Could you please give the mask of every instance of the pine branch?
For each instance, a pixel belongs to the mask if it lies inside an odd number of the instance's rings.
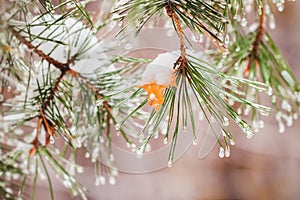
[[[7,27],[11,32],[20,42],[28,47],[28,49],[32,49],[40,58],[45,60],[50,64],[51,64],[62,71],[66,71],[69,69],[69,65],[74,61],[74,58],[68,59],[68,61],[66,63],[62,63],[57,61],[48,55],[47,56],[44,52],[40,50],[24,38],[19,32],[15,30],[13,26],[9,25]]]

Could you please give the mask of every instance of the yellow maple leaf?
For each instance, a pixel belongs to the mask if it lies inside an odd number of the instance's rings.
[[[176,78],[174,74],[175,73],[171,73],[171,78],[169,83],[167,84],[159,84],[155,81],[141,85],[140,87],[146,90],[148,95],[148,105],[152,107],[157,111],[159,110],[164,101],[164,90],[169,87],[172,86],[176,86]]]

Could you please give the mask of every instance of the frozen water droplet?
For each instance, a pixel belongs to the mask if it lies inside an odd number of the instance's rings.
[[[120,124],[116,123],[118,124],[115,124],[115,128],[117,132],[118,131],[120,130]]]
[[[106,181],[105,177],[103,176],[99,176],[99,181],[101,185],[104,185]]]
[[[141,149],[137,149],[139,150],[136,150],[137,158],[140,159],[141,159],[143,155],[143,151]]]
[[[174,30],[168,30],[166,34],[167,34],[168,37],[172,37],[174,34]]]
[[[163,141],[163,144],[167,144],[168,142],[168,138],[166,136]]]
[[[109,158],[110,162],[112,162],[116,159],[114,159],[114,155],[112,154],[110,154]]]
[[[195,137],[193,140],[193,145],[197,145],[197,139]]]
[[[102,106],[103,105],[103,101],[104,100],[100,99],[96,101],[96,106]]]
[[[114,168],[111,170],[111,174],[114,176],[120,175],[119,174],[119,173],[118,169]]]
[[[268,94],[270,97],[273,93],[273,91],[272,87],[268,87],[267,95]]]
[[[55,142],[54,138],[52,137],[54,136],[50,136],[49,140],[50,142],[50,144],[54,144]]]
[[[91,30],[93,34],[96,34],[98,30],[97,27],[93,26]]]
[[[224,42],[226,45],[229,44],[230,40],[230,38],[228,34],[226,34],[224,41]]]
[[[133,48],[133,45],[130,43],[128,43],[124,45],[124,49],[127,50],[129,50]]]
[[[145,152],[150,152],[151,150],[151,145],[148,143],[147,143],[145,148]]]
[[[109,184],[111,185],[115,185],[116,183],[115,177],[114,176],[110,176],[109,179]]]
[[[277,3],[277,5],[276,5],[279,12],[282,12],[284,9],[284,4],[282,3]]]
[[[252,130],[248,129],[246,132],[247,136],[245,136],[249,139],[251,139],[252,138],[254,134],[253,134]]]
[[[278,129],[279,133],[284,133],[285,131],[285,127],[283,123],[281,123],[283,122],[279,123],[279,131]]]
[[[90,153],[88,152],[85,153],[85,158],[90,158]]]
[[[264,121],[262,120],[261,119],[258,123],[259,128],[263,128],[264,126]]]
[[[131,146],[132,149],[136,149],[136,144],[132,143]]]
[[[224,158],[225,154],[224,149],[223,147],[220,147],[219,153],[219,157],[222,158]]]
[[[84,172],[84,168],[80,166],[77,167],[77,172],[79,173],[83,173]]]
[[[247,26],[248,21],[247,20],[245,17],[243,19],[242,17],[241,24],[243,27]]]
[[[229,147],[225,149],[225,157],[230,157],[230,148]]]
[[[203,34],[200,34],[199,37],[199,43],[202,43],[204,39],[204,38]]]
[[[223,54],[222,52],[222,57],[225,58],[229,55],[229,52],[226,48],[226,50],[224,50]]]
[[[223,124],[224,126],[228,126],[229,125],[229,121],[227,117],[222,118],[224,119]]]
[[[236,116],[235,122],[238,123],[242,122],[241,121],[241,117],[240,116]]]
[[[293,116],[294,120],[297,120],[298,118],[298,113],[294,113]]]

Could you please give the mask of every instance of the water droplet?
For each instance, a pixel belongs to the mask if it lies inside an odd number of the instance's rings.
[[[202,43],[204,39],[204,38],[203,34],[200,34],[199,37],[199,43]]]
[[[279,131],[278,129],[279,133],[284,133],[285,131],[285,127],[283,123],[281,121],[279,124]]]
[[[102,99],[98,99],[96,102],[96,106],[102,106],[103,104],[103,100]]]
[[[174,34],[174,30],[168,30],[166,34],[168,37],[172,37]]]
[[[247,20],[244,16],[241,21],[241,25],[244,27],[247,26],[248,21]]]
[[[230,143],[231,145],[235,145],[235,141],[232,139],[230,139]]]
[[[112,154],[110,154],[109,157],[110,162],[112,162],[116,159],[114,159],[114,155]]]
[[[77,172],[79,173],[83,173],[84,172],[84,168],[80,166],[77,167]]]
[[[222,158],[224,158],[225,154],[224,149],[223,147],[220,147],[219,153],[219,157]]]
[[[272,87],[268,87],[267,93],[270,97],[273,93],[273,91]]]
[[[236,116],[235,121],[236,123],[240,123],[241,121],[241,117],[240,116]]]
[[[281,105],[282,109],[286,110],[287,112],[291,112],[292,110],[292,108],[290,104],[285,100],[283,100]]]
[[[118,169],[114,168],[112,168],[111,173],[114,177],[115,176],[119,175],[119,173]]]
[[[116,180],[114,176],[110,176],[109,179],[109,184],[111,185],[115,185],[116,184]]]
[[[130,43],[128,43],[124,45],[124,49],[127,50],[129,50],[133,48],[133,45]]]
[[[264,121],[262,120],[261,119],[258,123],[259,128],[264,128]]]
[[[145,152],[150,152],[151,150],[151,145],[148,143],[147,143],[145,148]]]
[[[49,140],[50,142],[50,144],[54,144],[55,142],[54,138],[52,137],[54,136],[50,136]]]
[[[72,184],[69,180],[64,180],[63,183],[65,187],[70,188],[71,188]]]
[[[225,157],[230,157],[230,148],[228,146],[225,150]]]
[[[100,184],[103,185],[105,184],[106,180],[104,176],[99,176]]]
[[[226,117],[222,118],[224,119],[223,124],[224,126],[228,126],[229,124],[229,119]]]
[[[240,46],[237,46],[235,49],[236,52],[239,52],[240,50]]]
[[[282,3],[277,3],[277,5],[276,5],[279,12],[282,12],[284,9],[284,4]]]
[[[193,140],[193,145],[197,145],[197,139],[195,137]]]
[[[229,44],[230,40],[230,38],[228,34],[226,34],[224,41],[224,42],[226,45]]]
[[[141,159],[143,155],[143,151],[141,149],[137,149],[139,150],[136,150],[136,154],[138,159]]]
[[[158,132],[155,132],[153,138],[156,139],[159,137],[159,136]]]
[[[233,99],[229,98],[228,100],[228,104],[231,106],[232,106],[236,103],[235,102]]]
[[[85,153],[85,158],[90,158],[90,153],[88,152]]]
[[[116,131],[120,131],[120,127],[121,129],[120,124],[116,123],[118,124],[115,124],[115,127]]]
[[[246,129],[246,137],[249,139],[251,139],[253,136],[254,135],[251,129],[247,128],[249,129]]]
[[[131,146],[132,149],[136,149],[136,144],[132,143]]]
[[[298,118],[298,113],[294,113],[293,116],[294,120],[297,120]]]
[[[222,57],[225,58],[229,55],[230,52],[226,49],[227,50],[224,50],[223,54],[222,52]]]
[[[173,162],[170,160],[168,162],[168,167],[172,167]]]
[[[168,142],[168,138],[166,136],[163,141],[163,144],[167,144]]]

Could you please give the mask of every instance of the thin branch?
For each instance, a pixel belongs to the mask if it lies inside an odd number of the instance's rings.
[[[176,28],[180,41],[180,45],[181,57],[184,58],[186,57],[185,43],[184,38],[184,34],[178,17],[175,12],[171,10],[169,6],[166,6],[165,9],[169,17],[174,21]]]
[[[62,71],[66,71],[69,67],[70,63],[72,63],[74,59],[73,57],[69,59],[68,60],[66,63],[62,63],[54,59],[40,50],[30,42],[25,39],[17,30],[15,30],[13,26],[9,25],[8,24],[8,29],[20,42],[28,47],[28,49],[32,49],[38,56],[45,60],[49,63],[51,64]]]
[[[38,145],[39,145],[38,136],[41,130],[41,126],[44,126],[49,137],[46,137],[46,145],[48,144],[50,136],[54,136],[54,129],[50,124],[50,127],[48,121],[44,114],[44,110],[49,106],[51,101],[54,99],[55,95],[59,89],[59,84],[62,82],[64,75],[69,74],[76,78],[84,84],[91,90],[95,93],[96,97],[100,99],[104,97],[100,92],[98,88],[97,88],[88,80],[77,72],[71,69],[70,66],[76,58],[72,57],[65,63],[60,62],[51,57],[40,50],[29,41],[26,40],[19,32],[15,30],[13,26],[9,25],[8,24],[8,28],[13,35],[23,44],[26,45],[28,49],[32,49],[38,56],[45,60],[50,64],[59,69],[61,72],[60,76],[57,79],[54,86],[51,91],[51,94],[47,98],[44,104],[40,108],[40,116],[38,116],[37,128],[37,132],[36,136],[31,143],[35,146],[30,150],[30,155],[34,154]],[[108,102],[104,100],[103,104],[109,114],[112,116],[112,109]]]
[[[258,27],[256,36],[254,41],[252,45],[252,50],[249,55],[248,58],[248,64],[245,70],[245,74],[246,76],[249,75],[252,62],[251,63],[252,58],[254,58],[255,66],[259,66],[258,57],[259,46],[262,40],[263,36],[265,32],[265,13],[264,6],[260,7],[261,11],[259,18],[259,25]],[[262,0],[262,4],[265,2]]]
[[[69,74],[76,78],[86,85],[89,89],[93,91],[97,97],[98,98],[100,99],[104,97],[100,92],[101,91],[97,88],[92,84],[91,84],[89,80],[88,80],[84,77],[80,75],[81,74],[71,69],[68,69],[67,72]],[[111,114],[112,114],[112,109],[110,105],[109,105],[107,101],[103,101],[103,104],[108,112]]]
[[[259,45],[265,32],[265,12],[264,7],[265,6],[261,7],[261,11],[259,19],[259,25],[256,37],[253,43],[253,50],[252,50],[255,57],[256,59],[257,57],[259,46]],[[264,1],[262,0],[262,4]]]
[[[58,77],[54,86],[51,91],[51,93],[49,97],[47,99],[43,106],[44,111],[48,105],[49,107],[50,102],[54,99],[55,94],[58,90],[59,89],[59,85],[61,82],[63,78],[66,73],[65,71],[62,71],[60,76]]]

